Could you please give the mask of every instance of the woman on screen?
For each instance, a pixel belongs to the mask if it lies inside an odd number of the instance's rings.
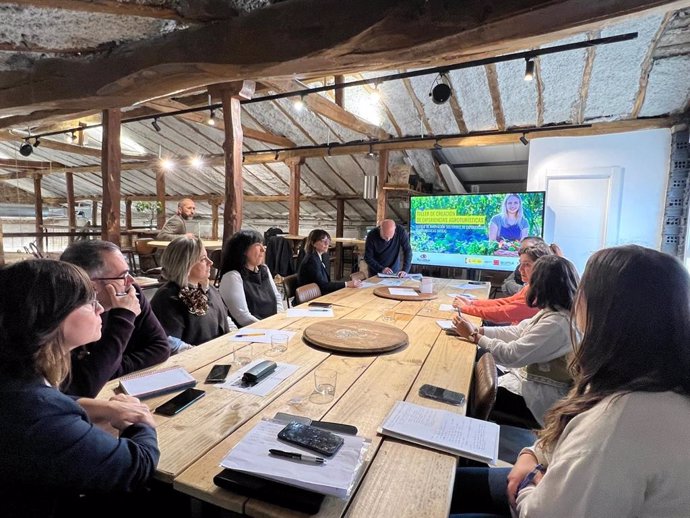
[[[489,241],[507,240],[512,241],[518,241],[528,236],[530,227],[529,223],[523,214],[522,201],[520,197],[516,194],[511,193],[506,195],[501,206],[501,213],[496,215],[490,220],[489,229]]]

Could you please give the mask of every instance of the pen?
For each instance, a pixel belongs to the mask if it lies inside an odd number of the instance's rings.
[[[322,464],[326,461],[323,458],[310,455],[302,454],[294,452],[290,452],[274,449],[269,449],[269,453],[272,455],[310,463],[317,464]]]
[[[250,333],[248,334],[242,334],[234,335],[234,337],[246,337],[259,336],[263,336],[266,334],[264,333]]]
[[[331,310],[329,309],[323,309],[313,308],[309,308],[308,311],[313,312],[328,312]]]

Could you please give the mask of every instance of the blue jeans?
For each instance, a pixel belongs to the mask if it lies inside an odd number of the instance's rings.
[[[507,477],[511,468],[465,467],[457,468],[450,513],[450,517],[463,517],[467,518],[474,517],[510,517],[509,503],[506,492],[507,486]]]

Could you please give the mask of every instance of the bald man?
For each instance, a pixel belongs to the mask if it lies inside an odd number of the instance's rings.
[[[369,275],[373,276],[379,273],[390,274],[395,274],[399,277],[405,277],[409,271],[411,266],[412,251],[410,246],[408,234],[402,226],[397,224],[392,220],[386,219],[375,229],[369,232],[366,239],[364,259],[369,269]],[[405,258],[401,265],[400,254],[401,248]]]
[[[193,200],[189,198],[184,198],[178,202],[178,208],[176,214],[167,220],[163,227],[157,236],[158,240],[170,241],[181,235],[187,235],[193,238],[193,233],[187,231],[186,222],[187,220],[191,220],[194,216],[196,208]]]

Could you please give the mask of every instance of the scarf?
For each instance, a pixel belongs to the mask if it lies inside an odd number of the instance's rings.
[[[199,283],[197,287],[187,286],[180,289],[179,298],[187,307],[190,313],[199,316],[204,316],[207,312],[209,304],[209,299],[207,293]]]

